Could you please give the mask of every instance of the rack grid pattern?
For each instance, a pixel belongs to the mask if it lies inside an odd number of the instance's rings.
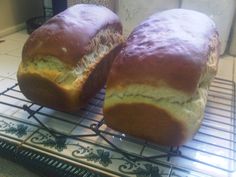
[[[6,140],[16,145],[18,150],[24,149],[25,150],[34,151],[29,158],[38,153],[61,161],[62,164],[72,164],[76,166],[70,168],[83,167],[92,171],[98,172],[104,175],[145,176],[181,177],[228,176],[235,174],[235,150],[236,152],[235,143],[235,83],[227,80],[216,78],[210,88],[207,105],[204,118],[200,129],[191,141],[180,147],[165,147],[120,133],[113,130],[106,126],[103,119],[102,108],[105,89],[103,89],[91,100],[87,106],[75,114],[71,114],[60,112],[44,107],[37,105],[26,99],[20,91],[17,84],[0,93],[0,140]],[[52,159],[51,167],[55,166]],[[67,174],[68,168],[65,172]]]

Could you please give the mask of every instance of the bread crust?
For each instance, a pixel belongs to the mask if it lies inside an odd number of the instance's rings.
[[[22,55],[22,60],[18,69],[17,78],[20,89],[25,96],[34,103],[61,111],[71,112],[75,112],[87,104],[90,99],[104,86],[112,63],[115,57],[119,51],[123,41],[121,24],[117,15],[105,7],[92,5],[81,4],[72,7],[54,17],[34,32],[25,43]]]
[[[172,146],[178,146],[183,144],[188,140],[192,138],[199,128],[202,121],[207,100],[207,93],[210,84],[216,74],[219,56],[219,51],[220,45],[218,33],[214,23],[210,18],[198,12],[181,9],[174,9],[155,14],[142,23],[133,31],[119,54],[114,61],[108,78],[106,92],[104,107],[104,118],[109,127],[119,131],[163,145]]]
[[[201,76],[205,71],[206,65],[211,51],[217,50],[217,57],[219,57],[219,43],[218,34],[213,21],[203,14],[191,10],[175,9],[155,14],[141,24],[132,32],[122,50],[115,60],[109,77],[108,88],[120,87],[135,83],[138,84],[145,84],[159,87],[165,85],[184,92],[189,95],[193,95],[198,87]],[[216,39],[217,45],[212,47],[210,43],[215,37]]]
[[[133,136],[137,137],[157,143],[163,145],[168,145],[177,146],[181,144],[186,141],[190,137],[185,133],[187,132],[183,123],[184,122],[180,122],[170,115],[164,110],[151,105],[139,103],[129,104],[121,104],[114,106],[116,107],[111,107],[106,110],[105,116],[106,124],[114,129]]]
[[[85,75],[83,76],[84,78],[72,86],[67,88],[59,85],[52,81],[36,73],[32,73],[28,72],[24,73],[20,67],[18,71],[18,83],[21,90],[26,97],[31,100],[35,103],[44,106],[49,107],[61,111],[70,112],[74,112],[78,111],[82,106],[83,108],[94,95],[104,86],[107,79],[108,73],[110,70],[111,65],[115,57],[120,50],[121,44],[114,49],[107,55],[92,69]]]
[[[73,67],[78,63],[82,56],[92,52],[95,46],[89,42],[96,36],[96,34],[103,29],[110,28],[114,29],[114,31],[120,34],[122,33],[122,26],[118,17],[110,10],[104,7],[100,6],[84,4],[79,4],[67,9],[49,20],[42,26],[33,32],[30,37],[26,42],[23,49],[22,56],[22,61],[25,62],[37,56],[52,56],[56,57],[63,62]]]

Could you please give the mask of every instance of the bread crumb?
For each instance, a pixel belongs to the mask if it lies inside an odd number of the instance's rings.
[[[66,53],[67,53],[67,49],[64,47],[62,47],[62,51]]]

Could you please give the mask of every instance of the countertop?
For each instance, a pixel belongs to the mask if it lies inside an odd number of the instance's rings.
[[[5,89],[16,81],[16,73],[18,65],[19,65],[22,48],[24,43],[28,37],[28,35],[25,30],[18,32],[0,39],[0,89],[1,91]],[[15,163],[10,161],[3,158],[0,158],[0,177],[39,177],[39,176],[26,169],[18,164]]]

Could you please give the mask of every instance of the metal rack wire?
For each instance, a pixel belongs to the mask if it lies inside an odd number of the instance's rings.
[[[48,108],[36,105],[23,97],[19,89],[17,83],[0,94],[0,105],[8,106],[17,110],[25,110],[28,114],[27,119],[32,120],[41,129],[47,132],[53,137],[57,143],[65,144],[67,139],[72,139],[77,141],[88,142],[100,146],[105,149],[119,154],[130,163],[134,163],[145,162],[156,165],[160,165],[168,169],[168,173],[164,172],[159,175],[168,176],[178,176],[175,170],[184,172],[188,176],[205,176],[209,175],[218,176],[228,176],[234,173],[236,170],[235,164],[236,158],[235,154],[236,150],[235,145],[236,141],[235,134],[236,136],[235,111],[235,83],[224,79],[216,78],[210,88],[207,107],[205,112],[205,116],[200,129],[195,136],[192,141],[180,147],[164,147],[142,140],[134,138],[112,130],[105,125],[102,115],[102,108],[105,89],[101,90],[89,103],[87,107],[81,109],[81,111],[75,114],[62,113],[62,115],[58,114],[53,114],[43,111]],[[73,125],[77,128],[83,130],[75,133],[71,131],[68,133],[56,130],[49,126],[39,118],[43,116],[53,120],[60,121]],[[20,101],[20,105],[1,100],[1,96],[8,99]],[[134,144],[131,148],[126,146],[122,147],[122,143],[129,143]],[[138,170],[125,173],[128,175],[134,175]],[[93,139],[99,139],[105,143],[101,145]],[[135,146],[141,146],[140,150],[136,152],[133,148]]]

